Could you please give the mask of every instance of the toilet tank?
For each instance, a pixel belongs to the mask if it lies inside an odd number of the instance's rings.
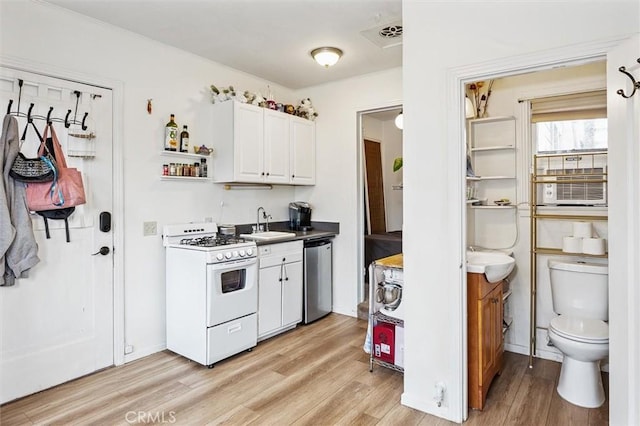
[[[553,309],[558,314],[608,321],[608,265],[583,262],[562,262],[549,260],[548,264],[550,275]]]

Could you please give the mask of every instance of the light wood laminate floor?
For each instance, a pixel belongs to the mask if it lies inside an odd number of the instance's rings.
[[[0,407],[0,422],[3,426],[38,424],[144,424],[155,423],[197,425],[208,424],[263,425],[444,425],[452,423],[400,405],[403,382],[402,374],[377,366],[371,374],[368,369],[368,356],[362,349],[366,328],[365,321],[332,313],[324,319],[260,343],[252,352],[245,352],[216,364],[215,368],[209,369],[170,352],[164,351],[118,367],[110,368],[13,402]],[[528,369],[526,356],[506,353],[503,373],[494,382],[489,392],[487,405],[483,412],[471,411],[467,425],[607,425],[608,403],[598,409],[581,409],[564,402],[555,391],[560,363],[538,360],[533,369]]]

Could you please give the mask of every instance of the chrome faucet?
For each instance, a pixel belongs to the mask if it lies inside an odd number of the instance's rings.
[[[257,210],[257,215],[256,226],[254,232],[259,232],[261,231],[260,218],[260,213],[261,209],[264,217],[265,215],[265,210],[261,205]]]
[[[265,211],[263,214],[263,218],[266,220],[265,231],[269,232],[269,219],[272,219],[272,216],[268,214],[267,215]]]
[[[260,212],[262,209],[262,218],[266,220],[266,225],[264,230],[269,232],[269,219],[272,218],[271,215],[268,215],[263,207],[262,206],[257,209],[257,219],[255,228],[254,232],[261,232],[262,228],[260,224]]]

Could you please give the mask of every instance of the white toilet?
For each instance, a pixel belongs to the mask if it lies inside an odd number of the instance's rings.
[[[553,309],[559,315],[551,320],[548,330],[549,337],[554,346],[563,353],[563,361],[557,391],[562,398],[575,405],[590,408],[600,407],[604,402],[605,397],[600,370],[600,361],[608,356],[609,348],[608,317],[608,265],[580,262],[561,262],[548,260],[552,295]]]

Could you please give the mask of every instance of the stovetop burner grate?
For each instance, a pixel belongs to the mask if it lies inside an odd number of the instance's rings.
[[[232,244],[243,243],[247,241],[243,238],[232,236],[203,236],[205,237],[189,238],[185,238],[180,240],[180,245],[186,245],[204,247],[212,247],[223,246]]]

